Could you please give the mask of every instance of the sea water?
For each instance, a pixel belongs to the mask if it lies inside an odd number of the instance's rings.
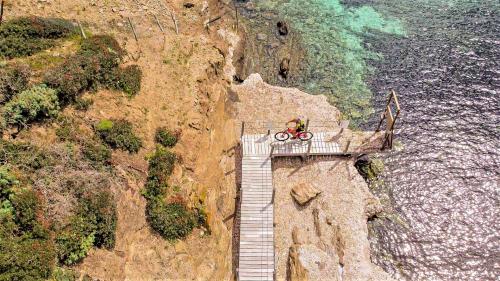
[[[397,150],[383,156],[385,171],[375,192],[387,201],[393,213],[370,221],[369,227],[373,261],[399,280],[500,280],[500,211],[499,206],[500,172],[500,67],[500,1],[432,0],[345,0],[254,0],[248,15],[266,15],[252,24],[259,25],[261,21],[280,19],[288,22],[292,31],[300,33],[301,43],[306,53],[298,87],[312,94],[325,94],[355,125],[365,129],[374,129],[386,100],[388,90],[392,88],[398,92],[402,110],[396,133]]]

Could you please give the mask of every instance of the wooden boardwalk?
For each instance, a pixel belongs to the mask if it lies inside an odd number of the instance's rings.
[[[242,135],[243,156],[242,161],[242,174],[240,218],[240,237],[238,271],[238,281],[274,281],[275,266],[273,221],[274,223],[273,200],[272,172],[271,161],[272,163],[271,150],[273,151],[273,156],[300,156],[309,151],[309,155],[331,155],[340,154],[339,144],[331,140],[330,133],[317,133],[311,141],[311,145],[309,149],[309,142],[304,142],[293,140],[281,143],[275,142],[274,135]]]

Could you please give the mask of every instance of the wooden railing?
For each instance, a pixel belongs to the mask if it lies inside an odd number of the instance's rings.
[[[385,120],[386,122],[385,135],[383,144],[381,148],[383,150],[386,148],[392,149],[393,145],[393,141],[395,125],[398,118],[400,114],[400,107],[397,96],[396,92],[393,90],[390,91],[384,112],[381,116],[379,124],[376,130],[378,132],[381,128]],[[395,110],[395,113],[393,113],[393,106]]]

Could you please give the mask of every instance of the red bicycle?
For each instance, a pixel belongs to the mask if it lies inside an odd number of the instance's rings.
[[[287,128],[287,129],[281,132],[276,133],[275,135],[275,139],[278,141],[285,141],[289,139],[293,134],[295,130],[291,128]],[[303,131],[299,132],[296,132],[295,137],[296,135],[296,138],[302,141],[307,141],[313,138],[313,134],[311,132]]]

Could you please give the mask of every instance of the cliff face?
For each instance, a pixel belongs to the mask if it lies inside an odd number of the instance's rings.
[[[77,113],[68,108],[64,113],[79,119],[89,126],[102,118],[124,118],[132,122],[137,133],[144,142],[144,147],[138,154],[132,155],[117,151],[113,152],[113,165],[115,178],[112,182],[118,214],[115,250],[94,249],[76,269],[100,280],[232,280],[234,267],[232,237],[239,164],[237,143],[240,121],[269,120],[283,122],[298,115],[304,115],[313,120],[332,120],[326,129],[337,130],[340,112],[328,103],[325,97],[309,95],[298,90],[270,86],[262,81],[258,74],[251,75],[242,85],[232,85],[233,69],[231,56],[239,38],[228,31],[234,20],[224,16],[207,32],[203,24],[221,13],[225,6],[216,1],[190,1],[195,7],[186,8],[183,1],[108,1],[60,0],[42,1],[29,0],[12,2],[7,7],[6,20],[15,16],[37,15],[47,17],[61,17],[78,19],[94,33],[112,33],[129,53],[127,61],[139,64],[144,74],[141,92],[131,99],[107,90],[85,94],[94,100],[94,104],[86,113]],[[335,159],[328,161],[314,161],[306,164],[296,161],[277,161],[274,165],[274,183],[276,190],[276,251],[278,259],[278,280],[293,278],[300,280],[390,280],[370,263],[366,224],[367,217],[379,208],[378,201],[372,196],[350,160]],[[147,165],[146,156],[154,150],[154,132],[160,126],[182,130],[182,136],[174,150],[181,160],[176,166],[171,182],[191,204],[200,203],[206,208],[211,234],[197,228],[186,240],[170,243],[153,232],[147,223],[144,211],[146,202],[141,193],[146,177]],[[322,192],[305,207],[296,206],[289,193],[294,184],[309,183]],[[55,128],[41,125],[33,127],[24,137],[42,146],[51,146]],[[139,40],[136,42],[128,24],[128,17],[132,18]],[[177,16],[179,35],[175,30],[169,11],[173,11]],[[287,274],[287,263],[293,263],[295,275]],[[162,32],[151,13],[156,14],[165,32]],[[348,130],[343,135],[356,135]]]

